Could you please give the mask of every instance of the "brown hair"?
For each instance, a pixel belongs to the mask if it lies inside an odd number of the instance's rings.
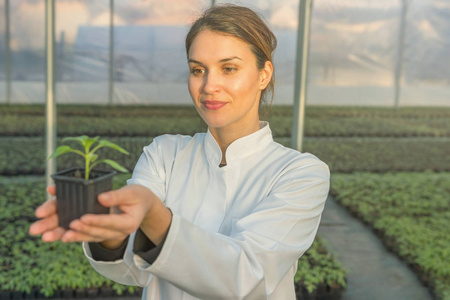
[[[259,15],[249,8],[232,4],[225,4],[211,7],[204,11],[201,17],[194,22],[189,31],[186,37],[185,44],[187,56],[190,49],[191,45],[197,34],[204,30],[209,30],[233,36],[241,39],[250,45],[252,51],[256,57],[257,62],[257,66],[260,70],[264,68],[266,61],[270,61],[273,65],[273,53],[277,45],[277,40],[275,36]],[[264,102],[268,90],[272,93],[272,103],[274,88],[275,76],[273,71],[271,80],[266,88],[262,91],[260,103]]]

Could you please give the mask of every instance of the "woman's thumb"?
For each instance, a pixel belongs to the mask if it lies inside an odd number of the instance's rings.
[[[101,204],[106,207],[110,207],[116,205],[115,202],[117,202],[117,195],[115,195],[116,191],[107,191],[109,192],[105,192],[98,195],[98,200],[100,203]]]

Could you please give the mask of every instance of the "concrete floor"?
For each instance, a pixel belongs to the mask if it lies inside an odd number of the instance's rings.
[[[345,208],[341,206],[330,196],[327,201],[318,234],[323,237],[332,248],[332,252],[348,271],[347,282],[347,288],[343,295],[342,300],[432,300],[433,298],[429,290],[422,284],[414,273],[409,269],[407,265],[386,249],[380,240],[374,235],[373,231],[351,215]]]

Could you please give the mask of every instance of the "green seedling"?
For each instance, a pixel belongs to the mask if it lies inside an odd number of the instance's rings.
[[[96,166],[101,163],[105,163],[109,165],[118,171],[127,173],[128,170],[115,161],[108,159],[104,159],[98,160],[99,155],[94,153],[101,148],[106,147],[111,148],[129,156],[129,152],[114,143],[108,141],[99,137],[91,138],[85,135],[77,137],[68,137],[63,139],[62,142],[64,143],[68,141],[76,141],[83,146],[84,152],[73,148],[67,145],[63,145],[58,147],[55,151],[48,159],[55,158],[63,154],[68,153],[75,153],[82,156],[85,161],[85,179],[88,180],[91,170]]]

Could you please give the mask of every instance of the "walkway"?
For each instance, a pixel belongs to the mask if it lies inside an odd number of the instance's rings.
[[[434,298],[427,288],[423,286],[415,274],[401,261],[384,247],[382,243],[369,228],[352,216],[345,208],[341,206],[330,196],[328,199],[319,230],[319,234],[325,239],[332,248],[332,252],[347,270],[347,287],[341,300],[430,300]]]

